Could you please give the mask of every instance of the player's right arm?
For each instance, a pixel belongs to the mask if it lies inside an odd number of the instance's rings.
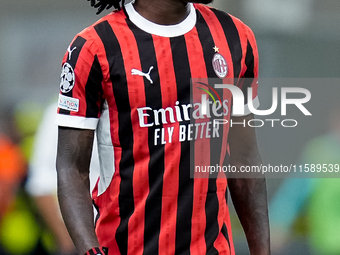
[[[72,239],[79,253],[84,254],[93,247],[99,247],[99,243],[94,230],[94,220],[92,205],[92,201],[90,193],[89,174],[89,168],[92,150],[94,135],[94,131],[92,130],[63,127],[59,127],[58,140],[57,163],[58,189],[58,196],[61,212],[67,228]]]
[[[57,165],[58,189],[58,196],[60,207],[65,224],[72,239],[80,255],[82,255],[94,247],[99,247],[99,243],[95,233],[94,220],[92,204],[92,200],[90,192],[89,169],[93,144],[94,134],[101,113],[103,100],[103,91],[102,87],[103,75],[97,54],[98,50],[91,36],[94,32],[93,28],[89,28],[78,34],[68,48],[64,56],[62,70],[58,106],[57,123],[59,127],[58,136]]]

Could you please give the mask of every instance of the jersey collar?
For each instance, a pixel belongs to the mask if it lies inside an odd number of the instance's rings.
[[[133,5],[133,1],[125,5],[125,9],[127,13],[130,20],[138,27],[142,30],[148,33],[164,37],[175,37],[183,35],[193,29],[196,24],[197,17],[195,9],[192,3],[187,3],[187,7],[189,10],[189,15],[181,22],[177,24],[173,25],[160,25],[152,22],[146,19],[142,16],[134,9]]]

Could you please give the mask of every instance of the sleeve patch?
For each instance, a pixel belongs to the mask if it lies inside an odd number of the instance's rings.
[[[73,88],[75,84],[75,74],[72,66],[68,63],[67,62],[63,65],[60,78],[60,91],[65,94],[66,93],[70,92]]]
[[[75,112],[78,112],[79,110],[79,99],[69,97],[59,94],[58,107],[61,109],[67,110]]]

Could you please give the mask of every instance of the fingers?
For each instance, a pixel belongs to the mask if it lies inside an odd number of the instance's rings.
[[[103,5],[103,2],[102,4],[99,0],[99,2],[95,3],[93,7],[96,8],[97,8]]]
[[[98,8],[97,12],[96,13],[97,15],[101,13],[104,9],[110,9],[113,5],[115,9],[120,9],[119,1],[105,0],[87,0],[90,1],[92,7],[97,8]],[[113,2],[115,3],[112,3]]]
[[[101,5],[98,9],[97,14],[96,12],[97,15],[101,13],[105,8],[106,5]]]
[[[115,9],[120,9],[119,0],[117,3],[116,1],[113,5]]]
[[[108,4],[106,8],[107,10],[111,8],[113,5],[114,4]]]
[[[90,1],[90,5],[93,7],[95,4],[95,0],[88,0],[86,1]]]

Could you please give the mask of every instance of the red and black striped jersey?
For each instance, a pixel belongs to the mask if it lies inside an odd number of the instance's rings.
[[[201,165],[227,164],[229,159],[228,136],[229,125],[217,130],[200,112],[201,106],[192,102],[198,90],[192,88],[192,80],[204,81],[212,77],[224,81],[231,78],[258,77],[258,61],[257,48],[252,31],[238,19],[221,11],[199,4],[187,4],[190,11],[186,19],[177,25],[165,26],[152,23],[138,14],[131,3],[125,6],[124,10],[112,12],[78,34],[70,45],[63,59],[57,125],[85,129],[96,129],[101,170],[100,178],[93,194],[93,199],[99,213],[96,222],[96,232],[101,246],[108,247],[109,254],[153,255],[158,254],[235,254],[232,239],[227,198],[227,178],[193,178],[190,174],[191,162]],[[211,114],[221,117],[230,120],[231,93],[219,92],[219,103],[207,104]],[[253,100],[257,103],[257,82],[236,84],[246,93],[248,86],[253,86]],[[219,149],[220,153],[204,153],[202,147]],[[196,141],[195,150],[190,149],[191,141]],[[211,91],[207,85],[205,91]]]

